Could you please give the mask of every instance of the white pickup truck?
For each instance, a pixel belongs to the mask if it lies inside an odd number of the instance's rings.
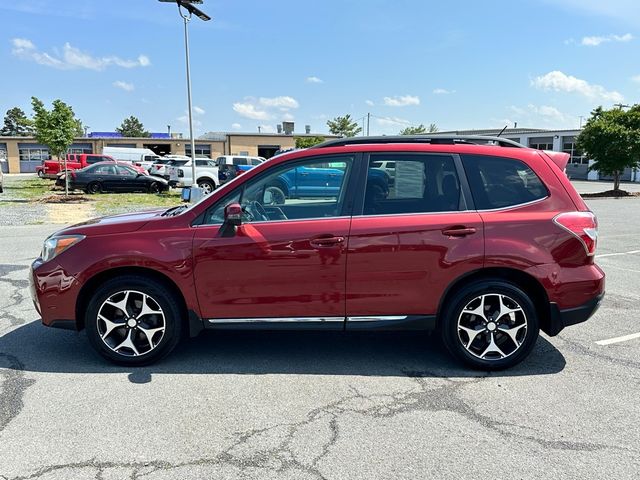
[[[205,195],[214,191],[219,185],[218,172],[218,168],[213,160],[209,159],[196,159],[196,182],[198,187],[202,189]],[[180,188],[192,185],[192,162],[190,161],[180,166],[167,166],[167,173],[169,176],[170,185]]]

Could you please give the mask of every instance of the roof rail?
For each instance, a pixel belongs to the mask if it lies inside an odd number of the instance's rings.
[[[450,144],[448,145],[461,144],[489,145],[505,147],[525,148],[524,146],[514,141],[504,138],[492,136],[468,135],[431,134],[429,135],[409,135],[387,136],[349,137],[326,141],[309,148],[322,148],[353,145],[378,144],[405,144],[409,143],[438,144]]]

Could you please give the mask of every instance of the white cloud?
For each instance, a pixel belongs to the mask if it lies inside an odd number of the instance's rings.
[[[183,124],[187,125],[189,124],[189,120],[188,115],[182,115],[184,116],[177,117],[177,121]],[[202,122],[199,120],[195,118],[193,118],[193,125],[194,127],[198,127],[202,126]]]
[[[52,54],[39,51],[35,44],[28,39],[20,38],[12,38],[12,55],[26,60],[30,60],[42,65],[64,70],[80,69],[81,68],[100,71],[112,66],[116,66],[124,68],[148,67],[151,63],[148,57],[144,55],[139,55],[137,59],[133,60],[122,59],[116,56],[94,57],[67,43],[64,44],[61,54],[56,48]]]
[[[592,100],[601,100],[615,102],[619,102],[623,100],[623,96],[617,91],[607,91],[603,86],[590,84],[586,81],[564,73],[560,71],[553,71],[538,77],[531,81],[531,85],[539,89],[547,91],[551,90],[555,91],[571,93],[578,93]]]
[[[612,42],[628,42],[634,39],[634,35],[627,33],[623,35],[615,35],[615,34],[604,36],[589,36],[583,37],[580,43],[584,46],[598,46],[603,43]]]
[[[367,99],[366,101],[365,99],[365,103],[369,106],[374,106],[374,102],[371,100]]]
[[[279,107],[287,109],[292,108],[298,108],[299,104],[297,100],[289,96],[279,96],[270,98],[262,97],[258,100],[260,104],[266,107]]]
[[[521,124],[525,124],[525,126],[532,126],[541,125],[547,128],[570,128],[575,121],[575,117],[566,114],[562,112],[555,107],[548,105],[539,105],[529,104],[525,107],[520,107],[512,105],[507,108],[514,116],[513,120],[505,119],[510,121],[504,123],[512,125],[514,120]]]
[[[375,119],[377,124],[381,126],[387,127],[394,126],[403,126],[412,125],[409,121],[401,118],[395,117],[376,117]]]
[[[232,128],[236,130],[240,130],[242,127],[243,126],[239,123],[233,123],[231,126]]]
[[[259,110],[254,104],[247,102],[245,103],[241,102],[237,102],[233,104],[233,110],[240,115],[244,117],[256,120],[267,120],[273,118],[270,114],[264,110]]]
[[[198,106],[194,106],[193,109],[194,113],[200,115],[202,115],[206,113],[205,110]]]
[[[294,116],[290,113],[284,113],[281,118],[285,121],[292,121],[294,120]]]
[[[632,77],[632,81],[637,82],[635,83],[640,83],[640,75],[637,75]]]
[[[432,93],[438,95],[444,95],[451,94],[457,92],[454,90],[449,90],[442,88],[435,88]]]
[[[310,76],[306,78],[306,82],[309,83],[313,83],[317,84],[319,83],[323,83],[323,80],[316,76]]]
[[[418,96],[404,95],[405,96],[384,97],[383,101],[385,106],[401,107],[413,105],[420,105],[420,100]]]
[[[134,84],[118,80],[120,81],[116,81],[111,84],[115,87],[123,90],[129,92],[133,91],[135,89]]]
[[[272,125],[260,125],[259,127],[261,132],[264,133],[274,133],[276,132],[276,128]]]

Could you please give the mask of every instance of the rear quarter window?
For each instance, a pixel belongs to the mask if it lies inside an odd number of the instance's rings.
[[[548,190],[540,179],[532,169],[522,161],[509,158],[478,155],[462,155],[462,160],[470,186],[476,209],[483,210],[496,209],[519,205],[546,198],[549,194]]]

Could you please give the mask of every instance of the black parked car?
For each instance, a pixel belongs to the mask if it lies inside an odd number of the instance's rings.
[[[69,171],[69,188],[83,190],[88,193],[113,192],[141,192],[158,193],[168,190],[169,186],[167,181],[161,178],[140,173],[129,165],[112,162],[99,162],[79,170]],[[58,176],[57,185],[64,186],[64,173]]]

